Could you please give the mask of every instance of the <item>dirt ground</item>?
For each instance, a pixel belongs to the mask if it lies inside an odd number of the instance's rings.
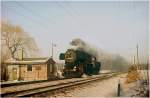
[[[50,96],[47,92],[47,94],[44,94],[44,96],[51,97],[116,97],[117,95],[117,88],[119,80],[120,79],[122,79],[123,80],[125,76],[125,74],[123,75],[121,75],[107,79],[93,82],[91,83],[86,84],[74,87],[70,89],[68,89],[61,91],[55,92],[54,94],[50,94]]]

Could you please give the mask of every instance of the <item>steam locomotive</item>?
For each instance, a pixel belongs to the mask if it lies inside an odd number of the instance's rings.
[[[65,64],[62,75],[67,78],[80,77],[84,74],[88,75],[91,76],[89,75],[94,75],[99,74],[100,69],[101,65],[101,63],[99,62],[97,62],[96,57],[93,56],[85,52],[80,50],[69,49],[65,52],[67,53],[61,53],[59,57],[60,60],[65,60]]]

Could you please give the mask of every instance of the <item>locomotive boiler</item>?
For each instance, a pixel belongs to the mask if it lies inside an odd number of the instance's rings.
[[[62,75],[67,78],[77,77],[81,77],[83,74],[90,75],[94,75],[99,74],[100,69],[101,65],[101,63],[97,61],[97,58],[85,52],[80,50],[69,49],[65,52],[67,53],[61,53],[59,57],[61,61],[62,60],[65,60],[65,64]]]

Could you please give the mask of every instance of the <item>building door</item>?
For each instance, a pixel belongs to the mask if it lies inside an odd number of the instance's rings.
[[[13,71],[12,76],[13,80],[17,80],[17,68],[13,68]]]

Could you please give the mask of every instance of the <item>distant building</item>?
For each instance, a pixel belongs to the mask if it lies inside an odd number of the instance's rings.
[[[54,78],[55,76],[56,71],[55,62],[52,58],[25,58],[22,60],[8,60],[5,62],[7,66],[7,70],[8,78],[9,81],[16,80],[32,81],[33,80],[45,80]]]

